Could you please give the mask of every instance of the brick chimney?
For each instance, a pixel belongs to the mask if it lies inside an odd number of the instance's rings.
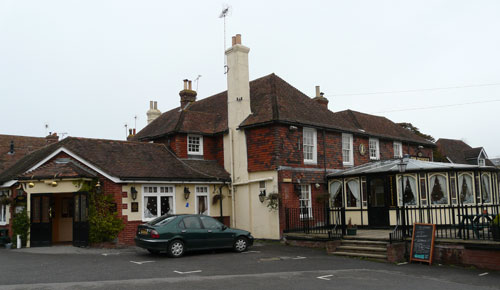
[[[320,86],[316,86],[316,96],[312,99],[322,105],[326,108],[328,109],[328,104],[329,102],[327,98],[325,98],[323,93],[321,92],[320,91]]]
[[[248,60],[249,48],[241,44],[241,35],[239,34],[232,37],[232,47],[226,50],[227,62],[227,82],[228,88],[227,92],[228,96],[228,126],[233,129],[237,128],[245,118],[246,119],[251,112],[250,101],[249,76],[249,64]]]
[[[183,79],[184,85],[184,89],[179,92],[180,98],[181,109],[185,109],[191,103],[195,102],[196,100],[197,92],[193,90],[192,89],[192,81],[190,80],[185,79],[184,81]]]
[[[154,120],[161,115],[161,113],[159,109],[158,111],[157,105],[157,101],[150,101],[150,108],[147,112],[147,121],[149,125],[153,120]]]
[[[58,137],[57,133],[50,133],[49,131],[49,135],[45,137],[46,139],[46,143],[49,144],[55,143],[59,141],[59,135]]]

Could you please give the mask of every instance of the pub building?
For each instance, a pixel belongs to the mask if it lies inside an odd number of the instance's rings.
[[[372,162],[327,175],[330,197],[330,208],[345,208],[345,218],[357,226],[372,228],[388,228],[400,224],[397,213],[397,209],[406,208],[408,216],[406,220],[410,225],[415,222],[435,223],[441,225],[450,225],[464,223],[461,219],[465,214],[476,212],[483,213],[492,217],[499,213],[499,190],[498,169],[494,167],[463,164],[432,162],[412,159],[405,155],[405,158]]]

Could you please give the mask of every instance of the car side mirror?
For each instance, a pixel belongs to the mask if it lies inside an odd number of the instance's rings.
[[[227,226],[226,225],[222,225],[221,231],[222,230],[223,231],[227,229]]]

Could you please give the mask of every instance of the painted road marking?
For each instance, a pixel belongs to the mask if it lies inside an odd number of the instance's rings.
[[[119,255],[119,253],[103,253],[102,255],[104,256],[115,255]]]
[[[292,259],[297,260],[302,259],[306,259],[306,257],[298,256],[296,258],[292,258]]]
[[[484,272],[486,273],[479,274],[479,276],[484,276],[490,274],[488,272]]]
[[[409,263],[407,262],[404,262],[396,264],[399,266],[400,265],[405,265]]]
[[[262,251],[248,251],[244,252],[240,252],[243,254],[252,253],[259,253]]]
[[[129,262],[134,263],[140,265],[147,263],[155,262],[153,261],[131,261]]]
[[[331,277],[333,277],[333,275],[324,275],[326,276],[321,276],[317,277],[318,279],[327,280],[327,281],[332,280],[328,278]]]
[[[179,274],[185,274],[198,273],[203,271],[201,270],[197,270],[193,271],[182,272],[178,271],[172,271]]]

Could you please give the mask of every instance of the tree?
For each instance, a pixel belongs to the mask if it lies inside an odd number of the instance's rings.
[[[408,123],[402,122],[404,123],[396,123],[400,126],[404,128],[409,130],[415,134],[429,141],[434,142],[435,142],[435,138],[430,135],[420,132],[420,130],[416,127],[411,124],[412,123]]]

